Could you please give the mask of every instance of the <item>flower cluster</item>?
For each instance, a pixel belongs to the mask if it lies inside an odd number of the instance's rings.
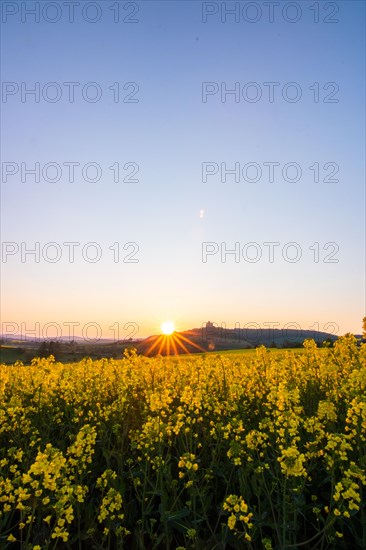
[[[366,507],[366,345],[348,334],[333,345],[319,348],[313,340],[306,341],[302,350],[268,350],[264,347],[232,353],[194,355],[187,357],[142,357],[127,351],[121,360],[107,359],[65,364],[55,362],[54,358],[34,360],[31,365],[0,365],[0,548],[34,550],[86,548],[155,548],[164,547],[209,550],[214,547],[265,549],[292,548],[335,550],[348,546],[360,550],[364,547]]]

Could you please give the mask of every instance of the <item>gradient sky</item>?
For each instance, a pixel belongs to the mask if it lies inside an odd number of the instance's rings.
[[[297,23],[285,21],[297,15],[291,9],[283,15],[286,2],[280,2],[270,23],[266,4],[257,2],[263,16],[255,23],[246,22],[242,11],[248,2],[240,2],[240,21],[229,15],[224,23],[219,12],[202,21],[202,1],[159,1],[119,2],[122,20],[138,5],[137,23],[113,22],[112,1],[96,2],[102,18],[93,24],[84,19],[81,10],[88,1],[75,4],[75,21],[70,23],[65,5],[58,1],[61,19],[53,24],[44,19],[56,17],[52,5],[38,24],[31,15],[21,22],[22,5],[33,6],[35,2],[3,2],[3,10],[20,9],[15,15],[2,16],[2,81],[32,87],[56,81],[62,89],[62,98],[54,103],[28,96],[22,103],[20,92],[2,99],[2,168],[7,171],[9,161],[18,164],[20,172],[1,181],[2,209],[2,243],[25,243],[28,248],[56,241],[62,249],[62,257],[56,264],[29,256],[23,262],[20,253],[1,259],[1,321],[31,328],[35,324],[59,323],[67,337],[66,322],[80,323],[74,334],[81,334],[86,323],[99,323],[104,338],[112,335],[111,326],[120,326],[120,338],[127,335],[126,323],[136,323],[135,337],[158,332],[161,321],[172,319],[180,330],[202,325],[207,319],[229,327],[251,323],[298,323],[303,329],[337,323],[339,334],[349,331],[360,333],[365,309],[365,2],[358,1],[329,3],[340,10],[333,16],[327,2],[319,2],[319,23],[314,22],[313,2],[297,2],[303,13]],[[37,184],[29,173],[21,182],[21,165],[73,162],[99,164],[103,171],[99,182],[84,181],[79,167],[71,183],[65,165],[59,182],[52,183],[43,179]],[[258,182],[236,181],[231,175],[224,184],[219,174],[202,181],[202,162],[235,164],[258,163],[264,170]],[[262,258],[256,264],[229,256],[223,263],[219,253],[202,260],[202,242],[225,243],[228,249],[254,241],[262,248]],[[219,93],[202,100],[202,82],[225,83],[227,89],[255,81],[264,93],[256,104],[228,95],[223,103]],[[123,167],[128,161],[139,164],[138,182],[114,182],[110,166],[117,162]],[[137,263],[115,263],[109,245],[138,243]],[[118,81],[122,96],[133,89],[123,90],[124,83],[135,82],[139,87],[136,103],[114,102],[110,86]],[[97,242],[103,252],[100,261],[91,264],[83,259],[80,249],[87,243]],[[297,242],[303,253],[298,263],[285,262],[280,251],[288,242]],[[83,99],[80,89],[89,82],[97,82],[104,95],[94,104]],[[281,92],[287,82],[296,82],[303,92],[300,101],[293,103],[283,100]],[[295,161],[303,168],[299,182],[283,181],[281,167]],[[331,162],[339,165],[338,182],[325,182],[324,164]],[[336,242],[338,263],[325,263],[325,243]],[[274,182],[269,182],[264,162],[279,162],[280,168]],[[338,84],[337,102],[325,103],[324,98],[334,88],[322,89],[329,81]],[[74,103],[70,103],[64,82],[79,82]],[[279,82],[273,103],[269,102],[265,82]],[[80,242],[71,264],[64,242]],[[280,242],[270,263],[265,242]],[[311,164],[320,164],[320,181],[315,183]],[[320,100],[316,103],[310,86],[319,82]],[[320,262],[314,262],[314,252],[308,248],[319,242]],[[220,8],[222,2],[211,2],[208,9]],[[325,18],[340,20],[334,23],[323,22]],[[94,18],[93,5],[86,14]]]

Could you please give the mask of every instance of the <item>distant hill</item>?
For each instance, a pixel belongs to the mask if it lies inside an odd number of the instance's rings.
[[[97,342],[101,344],[109,344],[116,343],[116,340],[112,338],[101,338],[97,340],[93,340],[93,337],[86,341],[85,337],[79,336],[73,336],[72,338],[64,336],[65,337],[36,337],[32,338],[29,336],[25,337],[24,335],[18,334],[12,334],[11,336],[6,334],[0,334],[0,340],[6,343],[18,343],[19,345],[24,344],[34,343],[34,344],[38,343],[39,344],[44,341],[57,341],[67,343],[71,341],[82,344],[85,343],[93,343]],[[137,341],[145,339],[143,338],[138,338],[134,339],[130,338],[131,341]],[[122,339],[118,342],[122,342],[126,343],[127,339],[123,340]]]
[[[175,333],[168,337],[161,335],[152,335],[146,338],[130,339],[115,341],[111,339],[101,339],[97,341],[87,341],[76,335],[73,341],[59,339],[56,359],[64,362],[77,361],[87,356],[96,359],[104,357],[109,358],[122,358],[124,349],[135,347],[138,353],[146,356],[182,354],[204,352],[254,348],[261,345],[268,347],[287,348],[301,347],[305,339],[313,338],[319,345],[325,341],[334,342],[338,337],[329,333],[309,330],[279,329],[262,328],[256,329],[229,329],[218,327],[209,321],[205,326]],[[39,356],[43,339],[25,340],[14,335],[12,338],[2,338],[0,349],[0,362],[12,363],[18,360],[29,364],[33,357]],[[362,335],[354,335],[361,340]],[[49,337],[48,342],[53,340]]]
[[[283,348],[301,347],[305,339],[313,338],[319,345],[325,341],[334,342],[338,337],[330,333],[318,331],[289,329],[272,329],[268,328],[252,329],[227,329],[215,326],[208,322],[205,327],[197,328],[186,331],[176,332],[168,338],[161,335],[153,335],[135,344],[139,353],[146,355],[155,355],[159,353],[163,355],[178,353],[194,353],[205,351],[220,351],[234,349],[247,349],[256,347],[260,345]]]

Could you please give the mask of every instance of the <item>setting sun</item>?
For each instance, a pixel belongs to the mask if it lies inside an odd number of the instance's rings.
[[[162,323],[161,328],[162,333],[166,335],[171,335],[175,330],[174,323],[171,321],[167,321]]]

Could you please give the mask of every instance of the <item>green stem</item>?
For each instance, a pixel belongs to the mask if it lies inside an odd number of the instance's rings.
[[[32,507],[31,518],[27,532],[27,534],[25,542],[25,548],[29,542],[30,537],[32,529],[33,522],[36,505],[35,503],[35,499],[34,499]]]

